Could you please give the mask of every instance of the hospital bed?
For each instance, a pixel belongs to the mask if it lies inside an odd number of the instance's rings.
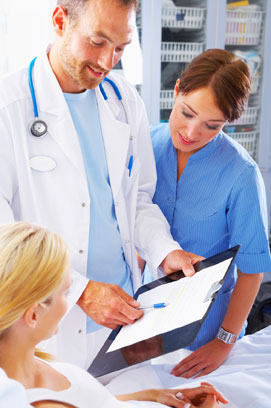
[[[187,379],[175,377],[169,374],[173,366],[183,358],[191,353],[187,350],[183,349],[151,360],[151,364],[136,366],[114,374],[115,377],[109,380],[110,376],[102,381],[113,394],[117,394],[133,392],[147,388],[177,388],[192,387],[197,385],[202,381],[208,381],[215,385],[226,397],[231,402],[224,407],[231,408],[271,408],[271,325],[252,335],[247,335],[237,343],[223,365],[213,372],[199,379]]]

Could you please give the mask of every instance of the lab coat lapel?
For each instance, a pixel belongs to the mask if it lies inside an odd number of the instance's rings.
[[[85,170],[79,141],[70,113],[62,91],[54,74],[51,68],[46,54],[37,59],[33,71],[33,77],[36,96],[41,119],[45,120],[48,125],[48,132],[64,152],[68,159],[72,162],[74,166],[85,179]]]
[[[116,198],[120,188],[123,175],[127,162],[127,155],[129,144],[129,140],[131,129],[130,125],[116,119],[113,113],[113,107],[110,106],[116,102],[112,100],[105,101],[98,88],[96,94],[99,110],[100,120],[103,136],[106,154],[109,176],[114,199]]]

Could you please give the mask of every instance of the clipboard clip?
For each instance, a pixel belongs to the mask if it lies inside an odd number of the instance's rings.
[[[219,280],[221,281],[214,282],[210,288],[204,300],[204,303],[211,300],[215,300],[218,293],[224,282],[223,280]]]

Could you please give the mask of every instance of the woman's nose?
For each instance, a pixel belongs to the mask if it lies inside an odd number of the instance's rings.
[[[194,123],[190,123],[187,127],[187,134],[188,138],[192,141],[197,139],[200,133],[200,127],[197,123],[193,122]]]

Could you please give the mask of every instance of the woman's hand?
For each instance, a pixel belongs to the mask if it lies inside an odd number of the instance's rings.
[[[196,375],[198,376],[194,378],[200,377],[206,375],[210,373],[220,366],[225,360],[234,345],[224,343],[218,339],[214,339],[208,343],[192,353],[187,357],[179,362],[173,369],[170,374],[177,376],[180,376],[184,378],[190,378]]]
[[[151,401],[160,403],[166,405],[170,407],[179,408],[186,408],[190,407],[193,408],[197,407],[208,408],[214,408],[219,407],[217,401],[224,403],[228,402],[222,394],[212,385],[202,381],[201,386],[192,388],[182,389],[153,389],[136,392],[131,394],[121,395],[117,397],[119,399],[123,401],[135,400],[144,401]],[[213,398],[208,398],[210,396]]]

